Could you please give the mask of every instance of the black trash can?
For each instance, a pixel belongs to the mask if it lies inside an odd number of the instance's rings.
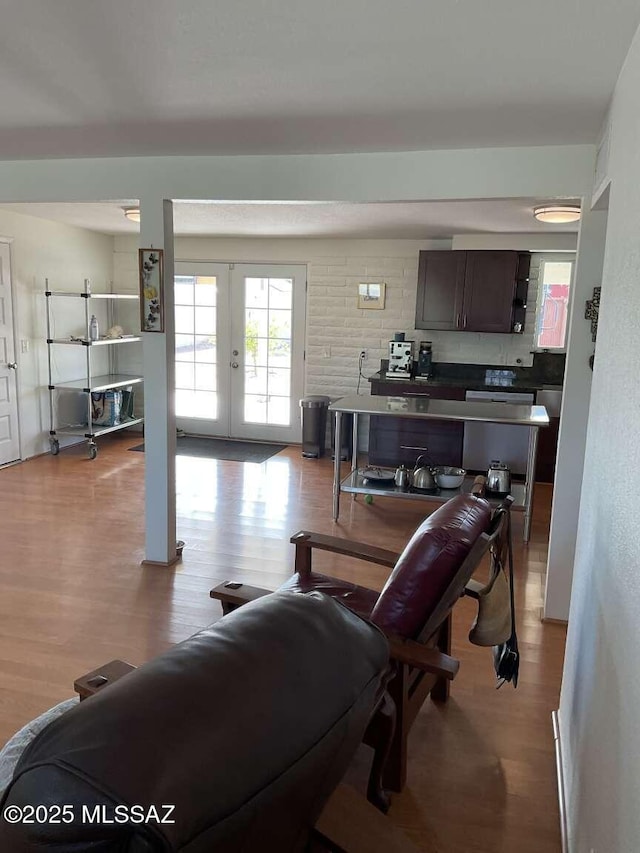
[[[330,401],[329,396],[313,395],[300,399],[300,405],[302,409],[302,457],[317,458],[324,456],[325,451],[327,411]]]
[[[353,418],[353,413],[343,413],[341,420],[341,431],[340,454],[340,460],[345,461],[350,460],[352,456]],[[336,418],[335,413],[331,413],[331,454],[333,459],[335,456],[334,450],[335,446],[335,428]]]

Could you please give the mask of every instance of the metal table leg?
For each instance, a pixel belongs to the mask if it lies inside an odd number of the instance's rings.
[[[353,413],[352,418],[352,448],[351,471],[352,475],[357,469],[358,443],[358,413]],[[358,497],[357,493],[352,493],[352,500],[355,501]]]
[[[528,455],[525,486],[525,503],[523,539],[525,543],[529,543],[532,515],[533,491],[534,491],[536,459],[537,455],[538,433],[539,428],[533,425],[530,429]]]
[[[342,413],[336,410],[335,415],[334,456],[333,502],[333,520],[337,521],[339,517],[340,483],[341,445]]]

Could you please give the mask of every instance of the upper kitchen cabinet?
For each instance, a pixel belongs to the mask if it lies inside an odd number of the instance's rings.
[[[445,331],[453,331],[461,329],[465,281],[466,251],[420,251],[419,257],[418,288],[416,314],[416,328],[420,328]]]
[[[515,292],[521,280],[527,285],[529,254],[513,251],[485,251],[420,251],[420,257],[416,314],[416,328],[433,330],[502,333],[514,332],[515,309],[523,302],[521,291]],[[517,331],[522,331],[522,323],[518,322]]]

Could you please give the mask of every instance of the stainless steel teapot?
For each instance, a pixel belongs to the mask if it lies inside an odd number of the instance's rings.
[[[497,460],[492,460],[487,474],[486,491],[493,492],[499,494],[507,494],[511,488],[511,474],[507,465]]]
[[[428,465],[423,464],[424,457],[421,454],[416,461],[411,477],[411,483],[414,488],[422,490],[433,490],[438,489],[432,468]]]

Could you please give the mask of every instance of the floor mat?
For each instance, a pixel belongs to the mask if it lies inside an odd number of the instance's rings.
[[[283,450],[287,446],[282,444],[270,444],[191,436],[181,436],[177,438],[176,455],[218,459],[228,461],[234,461],[260,463]],[[128,449],[132,451],[144,452],[145,446],[143,443]]]

